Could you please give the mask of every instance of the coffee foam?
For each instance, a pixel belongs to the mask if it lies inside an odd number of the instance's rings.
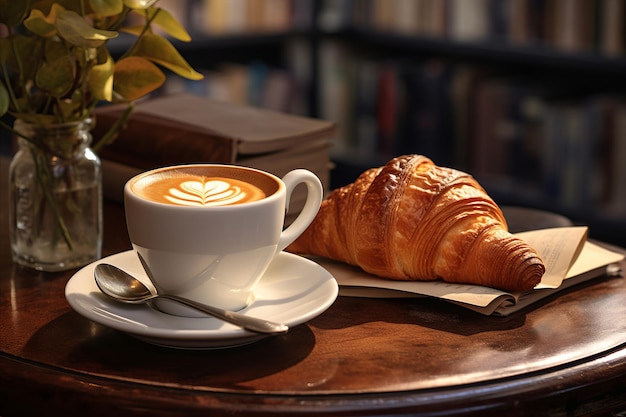
[[[203,177],[197,180],[191,180],[183,182],[174,187],[170,188],[164,196],[165,199],[174,204],[192,206],[218,206],[235,204],[254,201],[264,198],[265,194],[259,189],[251,184],[232,179],[222,178],[211,178]]]
[[[252,171],[237,171],[203,170],[202,168],[190,169],[182,170],[167,170],[142,177],[132,185],[132,190],[142,198],[161,203],[186,206],[206,207],[239,204],[260,200],[273,193],[278,189],[277,183],[270,177],[258,174]],[[239,178],[232,178],[236,173]],[[256,182],[259,186],[250,183]]]

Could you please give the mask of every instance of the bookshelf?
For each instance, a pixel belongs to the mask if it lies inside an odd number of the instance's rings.
[[[340,127],[332,155],[336,166],[330,179],[333,186],[344,185],[368,167],[383,163],[392,156],[410,152],[425,153],[438,163],[465,170],[476,176],[498,202],[553,210],[590,226],[591,236],[626,246],[626,162],[625,4],[624,0],[186,0],[162,0],[162,7],[173,2],[192,33],[193,43],[177,46],[196,68],[203,68],[209,80],[199,84],[173,82],[168,85],[169,92],[184,89],[207,95],[336,121]],[[256,6],[279,10],[278,24],[262,27],[244,23],[253,1]]]
[[[475,175],[497,202],[554,210],[590,227],[592,237],[626,245],[626,170],[623,163],[626,159],[626,97],[624,41],[624,3],[611,0],[541,1],[537,0],[393,1],[353,2],[353,8],[335,21],[348,22],[326,32],[320,56],[341,57],[332,68],[321,67],[320,84],[331,84],[325,91],[341,92],[325,117],[338,120],[344,132],[335,154],[335,186],[352,180],[366,166],[376,165],[394,155],[413,152],[426,154],[438,163],[462,169]],[[337,14],[346,10],[334,8]]]
[[[160,0],[159,5],[177,17],[185,26],[194,39],[189,43],[173,41],[176,47],[192,65],[205,74],[205,79],[197,82],[188,81],[172,75],[160,93],[164,94],[185,91],[234,103],[248,104],[301,115],[316,115],[315,75],[311,68],[316,67],[316,54],[313,18],[318,2],[307,0]]]

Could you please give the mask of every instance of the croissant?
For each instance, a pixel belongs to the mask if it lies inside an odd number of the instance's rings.
[[[289,246],[288,250],[295,253],[317,255],[355,265],[367,272],[381,277],[398,280],[443,280],[449,282],[481,285],[509,291],[523,291],[532,289],[539,283],[545,271],[545,267],[537,252],[522,240],[509,233],[502,211],[473,177],[460,171],[435,165],[429,158],[419,155],[405,155],[393,159],[384,166],[367,170],[353,183],[335,190],[324,200],[314,221],[296,241]]]

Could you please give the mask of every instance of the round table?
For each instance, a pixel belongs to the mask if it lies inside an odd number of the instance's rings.
[[[281,335],[238,348],[215,350],[180,350],[154,346],[89,321],[72,310],[64,297],[64,287],[73,272],[49,274],[31,271],[14,265],[10,258],[6,227],[0,227],[0,415],[7,417],[15,415],[168,416],[297,415],[433,415],[615,415],[626,410],[626,281],[622,278],[600,278],[551,297],[510,317],[487,317],[441,301],[426,298],[406,299],[374,299],[341,297],[322,315]],[[105,209],[105,255],[129,249],[121,205],[108,202]],[[0,225],[7,225],[5,207],[0,200]]]

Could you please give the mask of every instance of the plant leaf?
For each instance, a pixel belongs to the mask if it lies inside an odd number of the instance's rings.
[[[160,87],[164,82],[166,77],[160,69],[149,61],[141,57],[133,56],[119,60],[115,65],[113,88],[115,93],[123,98],[124,101],[133,101],[146,95]]]
[[[95,15],[99,17],[103,17],[114,16],[120,14],[123,10],[124,4],[122,0],[89,0],[90,7]]]
[[[146,33],[143,37],[139,39],[135,55],[141,56],[167,68],[181,76],[193,80],[199,80],[203,78],[203,75],[195,71],[180,54],[176,49],[165,37],[152,33]]]
[[[89,90],[94,97],[100,100],[113,101],[113,96],[114,64],[113,59],[109,56],[105,63],[94,66],[89,74],[88,81],[88,86]]]
[[[134,9],[145,9],[151,6],[159,0],[123,0],[124,4],[128,7]]]
[[[26,0],[0,0],[0,23],[3,23],[10,27],[18,25],[24,18],[30,6],[30,1]]]
[[[179,21],[168,11],[162,8],[151,7],[143,11],[139,11],[135,10],[131,13],[145,17],[147,12],[147,18],[150,19],[155,18],[151,21],[157,25],[167,34],[176,39],[186,42],[190,42],[191,37],[187,31]]]
[[[2,116],[8,112],[10,102],[8,90],[2,81],[0,81],[0,116]]]
[[[35,82],[38,87],[48,92],[51,96],[59,98],[64,96],[70,92],[74,84],[74,70],[71,57],[67,55],[50,62],[44,62],[39,68],[35,76]]]
[[[76,120],[81,120],[89,115],[89,111],[84,105],[83,94],[83,90],[77,89],[72,92],[71,98],[67,99],[58,100],[57,105],[61,112],[63,120],[69,121]]]
[[[61,37],[73,45],[84,48],[97,47],[101,45],[108,40],[118,36],[118,32],[97,29],[93,27],[81,16],[77,13],[69,10],[65,10],[58,13],[56,22],[58,31]]]
[[[49,61],[53,61],[62,57],[68,54],[68,51],[64,43],[59,40],[48,40],[44,45],[44,52],[43,56],[44,60]]]
[[[37,35],[44,37],[52,37],[58,32],[55,24],[57,15],[59,11],[64,10],[61,6],[56,3],[52,5],[49,15],[45,16],[41,10],[36,9],[32,10],[28,18],[24,21],[24,25],[32,32]]]
[[[37,9],[41,10],[45,13],[49,10],[52,4],[57,4],[61,5],[64,9],[68,10],[72,10],[80,15],[89,15],[94,13],[91,3],[91,0],[31,0],[31,5],[30,9]],[[114,0],[121,2],[122,4],[122,0]]]

